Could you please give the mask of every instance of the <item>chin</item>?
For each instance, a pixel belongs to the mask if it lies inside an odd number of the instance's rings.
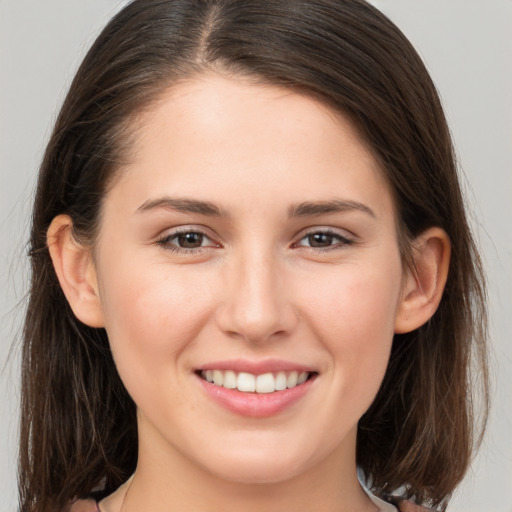
[[[216,471],[217,476],[222,480],[238,484],[256,485],[267,484],[279,484],[293,479],[302,473],[301,468],[293,468],[287,467],[280,463],[275,465],[273,461],[267,461],[266,464],[260,464],[254,465],[247,462],[231,467],[226,467]]]
[[[283,450],[270,449],[265,451],[261,446],[253,450],[238,450],[234,453],[224,455],[220,457],[215,457],[216,463],[202,466],[222,480],[234,483],[245,484],[278,484],[295,478],[309,469],[315,462],[302,451],[301,453],[288,454]]]

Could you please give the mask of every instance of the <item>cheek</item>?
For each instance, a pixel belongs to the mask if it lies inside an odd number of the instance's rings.
[[[307,307],[318,320],[317,324],[325,326],[328,330],[344,332],[348,339],[357,339],[361,345],[377,343],[384,334],[393,334],[395,317],[399,301],[401,286],[401,267],[399,263],[384,268],[383,264],[376,263],[367,265],[348,265],[338,271],[328,273],[317,277],[314,289],[309,287],[304,296],[309,296],[310,305]],[[374,332],[377,336],[365,336],[364,333]]]
[[[190,343],[202,328],[207,319],[211,301],[206,286],[201,286],[187,281],[185,272],[170,274],[166,266],[146,264],[137,265],[135,261],[128,264],[118,261],[116,267],[105,273],[105,278],[100,292],[104,312],[106,329],[114,358],[120,374],[128,388],[129,380],[138,379],[140,384],[162,377],[166,381],[177,373],[174,370],[180,354]],[[165,369],[163,373],[157,371],[161,367]]]
[[[349,272],[340,272],[336,278],[325,283],[311,299],[314,307],[309,310],[313,312],[315,320],[310,322],[316,330],[316,337],[321,340],[331,356],[333,376],[337,383],[335,388],[345,393],[345,399],[351,396],[354,407],[362,407],[361,415],[370,404],[378,390],[386,370],[393,339],[395,318],[401,290],[401,266],[397,265],[385,271],[377,265],[372,267]]]

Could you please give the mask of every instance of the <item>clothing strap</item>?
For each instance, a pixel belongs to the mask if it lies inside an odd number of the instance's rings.
[[[63,512],[101,512],[96,501],[92,499],[88,499],[86,500],[78,500],[70,504]],[[396,504],[400,512],[428,512],[432,510],[415,504],[411,502],[403,501]]]

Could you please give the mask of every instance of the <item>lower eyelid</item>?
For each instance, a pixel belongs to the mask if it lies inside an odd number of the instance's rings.
[[[310,247],[314,249],[322,249],[335,248],[339,245],[346,245],[354,243],[353,238],[342,234],[330,231],[323,231],[319,230],[317,231],[312,231],[303,235],[298,240],[294,245],[300,247]],[[313,247],[305,245],[300,244],[301,241],[315,234],[320,234],[332,237],[336,243],[324,248]]]
[[[217,243],[213,238],[201,230],[195,229],[185,229],[169,233],[157,239],[155,243],[164,249],[176,252],[182,252],[187,253],[194,252],[198,252],[221,247],[221,244]],[[310,249],[318,251],[326,251],[339,249],[356,242],[352,237],[328,230],[315,230],[304,234],[291,246],[300,249]],[[196,247],[182,247],[177,244],[176,239],[180,236],[189,233],[193,233],[201,235],[209,243]],[[305,239],[316,234],[320,234],[333,237],[333,244],[328,246],[320,247],[316,247],[299,243]]]
[[[171,250],[175,252],[184,252],[186,253],[202,251],[218,247],[220,246],[213,238],[201,230],[195,229],[185,229],[169,233],[156,240],[156,244],[167,250]],[[208,242],[207,245],[202,245],[198,247],[193,247],[189,248],[185,247],[181,247],[175,242],[178,237],[188,233],[192,233],[200,235]]]

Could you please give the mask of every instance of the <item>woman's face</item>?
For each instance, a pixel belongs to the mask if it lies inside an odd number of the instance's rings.
[[[134,158],[105,197],[95,262],[104,321],[120,376],[139,409],[140,464],[149,459],[158,468],[169,462],[199,469],[228,480],[244,482],[277,482],[342,461],[355,468],[356,423],[374,399],[386,369],[402,290],[402,271],[391,195],[376,162],[358,136],[352,124],[313,99],[286,90],[213,75],[206,75],[172,88],[140,121]]]

